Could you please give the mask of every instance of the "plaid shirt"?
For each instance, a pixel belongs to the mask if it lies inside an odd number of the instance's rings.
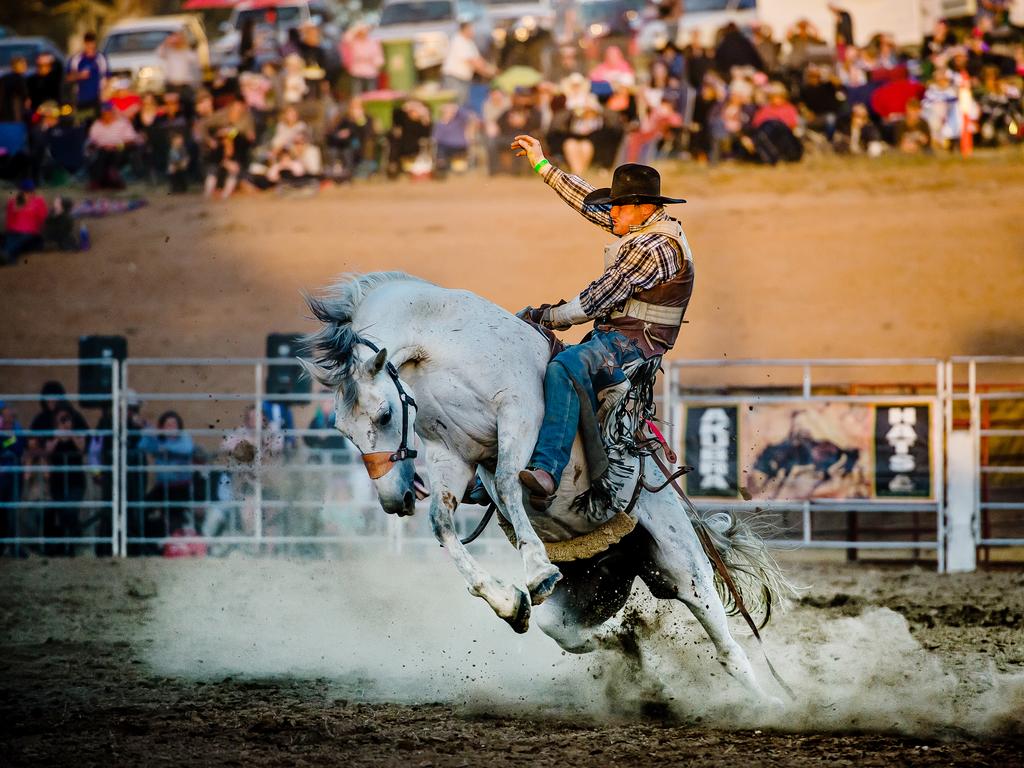
[[[602,275],[580,292],[581,309],[591,318],[600,318],[624,304],[634,293],[654,287],[672,278],[682,268],[684,257],[678,244],[670,238],[658,233],[636,236],[622,246],[615,261],[607,267]],[[568,204],[591,222],[610,232],[614,228],[609,206],[584,206],[583,200],[595,188],[581,178],[564,172],[549,164],[542,173],[544,180]],[[630,232],[634,232],[657,221],[670,219],[663,207],[659,207],[642,225],[630,227]]]

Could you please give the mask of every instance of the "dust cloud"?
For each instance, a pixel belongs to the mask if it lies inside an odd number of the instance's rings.
[[[656,698],[673,718],[717,726],[805,731],[844,730],[891,732],[924,736],[1003,735],[1024,733],[1024,675],[999,674],[982,656],[948,648],[939,653],[923,649],[901,614],[882,607],[868,607],[858,616],[833,618],[801,605],[779,616],[765,634],[767,653],[796,696],[791,702],[771,678],[755,643],[734,624],[734,631],[750,655],[760,682],[781,704],[757,702],[718,666],[710,641],[684,609],[655,603],[641,586],[634,592],[634,603],[655,629],[644,643],[644,674],[609,653],[568,656],[534,626],[526,636],[517,636],[479,599],[470,597],[444,553],[432,548],[401,557],[359,548],[334,561],[231,558],[188,563],[162,572],[151,620],[139,630],[148,648],[146,662],[159,674],[195,679],[250,678],[325,679],[337,699],[405,703],[445,702],[465,711],[517,711],[534,715],[618,717],[640,713],[641,703]],[[481,561],[502,578],[515,579],[521,572],[512,557],[488,557]]]

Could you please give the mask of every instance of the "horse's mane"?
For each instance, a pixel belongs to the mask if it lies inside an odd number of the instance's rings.
[[[358,393],[352,382],[355,360],[354,350],[364,339],[353,325],[354,315],[361,304],[371,292],[382,285],[402,281],[426,283],[423,279],[399,271],[347,274],[316,296],[305,292],[304,297],[313,317],[322,324],[320,329],[301,338],[301,347],[305,355],[310,356],[313,362],[328,372],[331,384],[342,390],[345,407],[352,408]]]

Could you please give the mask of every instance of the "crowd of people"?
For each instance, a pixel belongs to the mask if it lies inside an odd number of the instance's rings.
[[[302,468],[349,464],[354,457],[351,447],[333,428],[333,413],[327,400],[314,402],[308,427],[297,436],[291,407],[286,403],[270,401],[246,408],[238,427],[215,436],[215,445],[203,448],[188,429],[180,413],[169,409],[149,421],[137,396],[128,396],[124,437],[125,496],[130,554],[197,554],[197,549],[175,544],[174,539],[186,536],[253,535],[257,510],[261,513],[260,528],[264,535],[322,534],[323,518],[313,509],[291,509],[303,500],[323,504],[330,482],[330,499],[352,498],[352,488],[345,487],[348,474],[306,473]],[[13,404],[0,401],[0,539],[44,537],[53,541],[39,547],[0,545],[0,552],[24,555],[33,549],[50,556],[75,555],[84,546],[76,541],[86,536],[101,539],[92,546],[96,554],[110,554],[115,424],[110,407],[102,404],[94,425],[69,400],[60,381],[47,381],[40,391],[39,409],[25,428]],[[256,476],[260,481],[260,502],[255,501]]]
[[[921,154],[1018,141],[1021,137],[1024,48],[1017,30],[997,13],[980,14],[973,28],[938,22],[912,58],[880,33],[866,46],[855,46],[851,14],[835,7],[835,29],[822,32],[803,20],[779,38],[765,25],[743,30],[729,23],[710,41],[695,32],[685,39],[639,34],[629,42],[589,48],[552,41],[545,71],[507,79],[476,46],[473,26],[466,22],[452,39],[437,82],[423,84],[407,95],[387,91],[384,52],[365,24],[355,24],[340,42],[335,68],[326,59],[318,28],[310,23],[291,31],[275,57],[255,56],[252,30],[241,35],[239,68],[204,80],[195,52],[180,35],[170,35],[160,49],[167,81],[163,93],[138,92],[129,79],[111,77],[93,34],[85,35],[82,50],[68,60],[65,73],[44,53],[28,77],[25,60],[14,60],[11,73],[0,80],[0,123],[25,125],[24,151],[0,158],[5,174],[22,186],[13,212],[8,207],[6,256],[10,259],[43,243],[44,211],[32,197],[32,188],[78,176],[94,190],[116,190],[135,180],[179,193],[194,189],[214,199],[275,189],[311,195],[324,185],[373,175],[439,177],[477,165],[493,175],[524,172],[504,151],[513,136],[526,132],[543,138],[548,154],[576,173],[623,162],[685,157],[708,163],[730,160],[770,164],[798,160],[809,150],[876,156],[886,153]],[[674,3],[649,7],[652,25],[672,16]]]

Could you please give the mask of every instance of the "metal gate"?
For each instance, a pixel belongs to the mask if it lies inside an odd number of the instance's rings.
[[[927,436],[931,455],[931,491],[926,498],[835,498],[786,496],[786,475],[775,498],[740,498],[742,483],[732,497],[703,498],[698,494],[693,500],[701,510],[728,510],[747,515],[769,513],[781,520],[782,530],[770,542],[778,547],[845,549],[851,560],[862,550],[909,550],[917,552],[933,552],[939,572],[945,569],[943,409],[946,370],[942,360],[927,358],[910,359],[750,360],[693,360],[672,362],[665,377],[663,398],[671,404],[668,410],[673,445],[681,460],[693,465],[693,456],[688,456],[682,429],[689,412],[707,413],[707,407],[730,408],[741,420],[747,411],[768,407],[788,408],[790,412],[836,405],[869,408],[883,406],[898,417],[904,410],[925,406],[928,414]],[[750,468],[749,477],[758,474]]]

